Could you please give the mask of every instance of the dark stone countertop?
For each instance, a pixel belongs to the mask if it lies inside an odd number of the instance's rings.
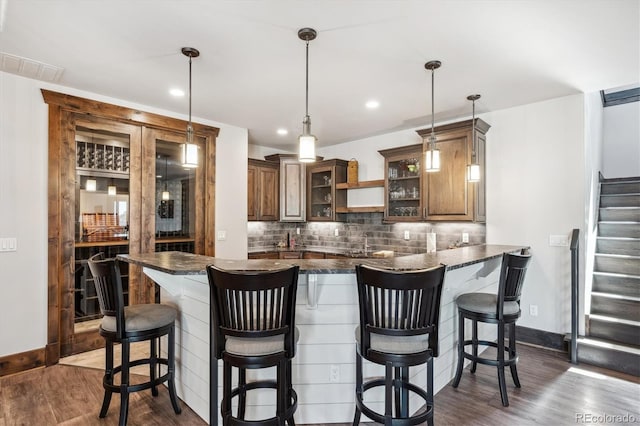
[[[302,259],[268,259],[232,260],[180,252],[164,252],[141,254],[121,254],[116,257],[123,261],[175,275],[183,275],[204,274],[207,265],[212,264],[220,268],[235,270],[268,270],[279,269],[298,264],[302,273],[345,273],[354,272],[355,264],[364,264],[388,269],[399,270],[426,269],[435,267],[441,264],[447,265],[447,270],[455,269],[501,256],[506,252],[516,252],[529,246],[495,245],[476,245],[440,251],[430,254],[420,254],[389,258]]]

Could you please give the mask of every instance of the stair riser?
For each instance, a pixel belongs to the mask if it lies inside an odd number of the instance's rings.
[[[593,295],[592,294],[591,313],[606,316],[640,322],[640,302],[622,299],[615,299]]]
[[[627,208],[623,209],[599,209],[599,221],[623,221],[640,222],[640,208],[634,208],[630,209]]]
[[[640,238],[640,225],[634,223],[630,224],[624,223],[600,223],[598,226],[598,236],[605,237],[619,237],[636,238]]]
[[[610,349],[597,347],[579,343],[578,348],[578,361],[587,363],[636,376],[640,376],[640,356],[633,354],[616,351]]]
[[[608,272],[640,276],[640,258],[635,257],[625,258],[595,256],[594,271],[599,272]]]
[[[610,183],[601,185],[601,194],[627,194],[640,193],[640,182],[621,182],[619,183]]]
[[[597,292],[610,293],[618,295],[634,297],[640,298],[640,279],[629,277],[614,277],[598,275],[594,275],[593,280],[592,291]]]
[[[640,327],[633,325],[612,322],[595,319],[589,319],[589,336],[606,340],[612,340],[623,344],[640,346]]]
[[[640,205],[640,195],[602,195],[600,198],[600,207],[636,207]]]
[[[636,256],[640,256],[640,241],[636,240],[612,240],[598,239],[596,245],[596,253],[603,254],[612,254]]]

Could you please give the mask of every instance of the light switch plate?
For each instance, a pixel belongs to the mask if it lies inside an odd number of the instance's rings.
[[[409,240],[410,238],[410,231],[406,230],[404,232],[404,238],[405,240]]]
[[[334,236],[338,237],[339,235],[339,230],[340,229],[336,228],[334,230]]]
[[[217,234],[217,240],[222,241],[226,240],[226,231],[218,231]]]
[[[465,232],[463,232],[462,235],[462,243],[469,243],[469,233]]]
[[[569,246],[569,240],[568,235],[550,235],[549,238],[549,246],[552,246],[565,247]]]
[[[0,238],[0,252],[13,252],[17,251],[17,238]]]

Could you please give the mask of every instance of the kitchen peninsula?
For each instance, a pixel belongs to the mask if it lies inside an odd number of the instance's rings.
[[[178,252],[119,255],[118,259],[144,267],[143,272],[162,288],[162,302],[176,306],[181,313],[177,323],[177,390],[180,398],[205,420],[209,420],[209,287],[205,269],[210,263],[224,269],[243,270],[266,270],[294,265],[300,265],[296,313],[296,325],[300,331],[297,353],[293,361],[293,383],[298,395],[298,409],[294,418],[300,423],[320,423],[351,422],[354,411],[355,355],[354,330],[358,322],[358,303],[354,266],[359,263],[398,270],[429,268],[444,264],[448,267],[441,301],[440,336],[440,354],[434,365],[436,392],[445,386],[454,375],[456,358],[456,328],[454,299],[458,294],[475,291],[496,292],[501,257],[504,252],[517,252],[526,246],[479,245],[440,251],[430,254],[421,254],[390,258],[343,259],[229,260]],[[256,396],[249,396],[247,415],[249,419],[271,417],[274,407],[272,394],[262,394],[258,391]],[[425,368],[413,368],[411,372],[412,380],[425,383]],[[383,394],[372,392],[373,409],[382,409]],[[366,365],[366,375],[380,375],[382,370],[377,365]],[[478,337],[493,340],[490,331],[480,328]],[[415,402],[412,409],[421,408]],[[250,381],[253,377],[248,371],[247,376]]]

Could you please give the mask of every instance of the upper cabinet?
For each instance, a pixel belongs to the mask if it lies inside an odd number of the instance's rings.
[[[306,181],[306,173],[305,164],[298,161],[296,154],[274,154],[273,155],[265,156],[265,160],[277,162],[280,166],[279,175],[279,220],[285,222],[304,222],[306,219],[306,205],[305,201]]]
[[[439,172],[427,173],[422,171],[424,192],[423,196],[424,210],[424,220],[433,221],[469,221],[484,222],[486,218],[485,197],[486,186],[485,181],[485,156],[486,134],[490,127],[487,123],[480,119],[475,119],[475,142],[476,158],[481,170],[481,177],[479,182],[468,182],[466,175],[467,165],[471,163],[474,144],[472,138],[473,133],[472,120],[468,120],[436,127],[437,148],[440,152],[441,168]],[[427,149],[427,139],[431,132],[430,128],[416,131],[425,139],[423,151]]]
[[[423,149],[422,144],[408,146],[378,151],[385,157],[385,199],[384,220],[396,222],[412,222],[424,220],[423,213],[423,171],[421,167],[423,155]]]
[[[279,217],[279,173],[280,163],[278,162],[248,159],[248,221],[277,221]]]
[[[309,221],[336,221],[336,209],[347,207],[347,195],[345,190],[336,190],[336,184],[342,183],[346,183],[348,161],[333,159],[307,164],[307,208]]]

